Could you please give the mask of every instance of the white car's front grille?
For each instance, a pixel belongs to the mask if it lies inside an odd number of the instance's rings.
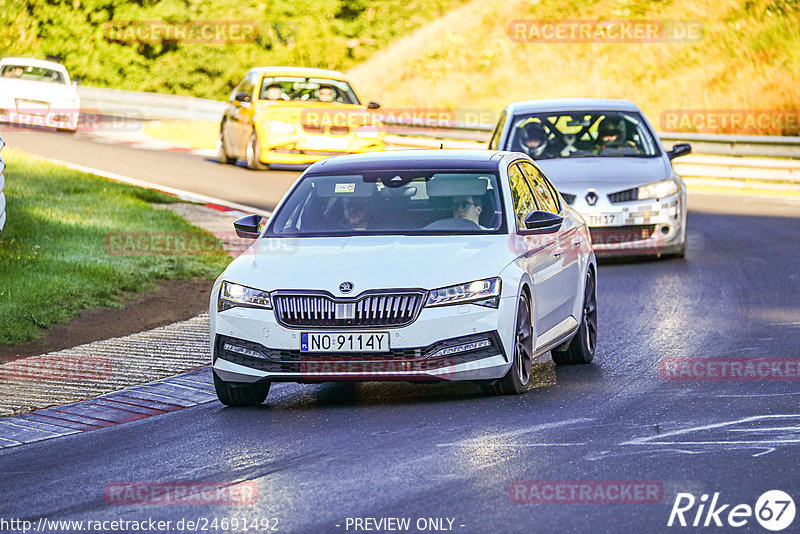
[[[278,322],[291,327],[354,327],[377,326],[401,326],[409,324],[415,320],[423,304],[424,291],[370,294],[364,295],[356,299],[336,299],[328,295],[316,294],[288,294],[274,293],[272,298]]]

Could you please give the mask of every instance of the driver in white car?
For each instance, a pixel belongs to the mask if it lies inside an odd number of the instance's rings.
[[[462,197],[457,197],[453,200],[452,209],[453,217],[459,219],[465,219],[473,222],[484,230],[489,229],[479,224],[479,218],[483,208],[479,198],[471,196],[460,196]]]

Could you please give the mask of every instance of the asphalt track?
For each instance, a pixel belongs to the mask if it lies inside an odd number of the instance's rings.
[[[214,402],[111,427],[0,450],[0,518],[37,520],[169,520],[174,521],[203,518],[276,518],[279,532],[355,532],[353,518],[411,518],[409,532],[418,532],[419,518],[450,518],[454,532],[662,532],[699,530],[667,525],[677,492],[718,497],[718,505],[731,504],[719,517],[725,526],[704,529],[715,532],[766,532],[752,516],[736,530],[727,524],[729,510],[738,503],[753,506],[766,490],[783,490],[800,503],[800,390],[797,378],[771,380],[666,380],[659,371],[664,358],[800,358],[800,275],[799,271],[800,204],[796,201],[690,194],[690,247],[686,260],[604,263],[599,267],[599,349],[593,364],[555,369],[545,358],[537,367],[536,386],[524,396],[484,397],[470,384],[373,383],[275,386],[263,407],[232,410]],[[297,174],[287,172],[256,173],[207,161],[195,156],[109,146],[41,131],[4,136],[10,147],[269,209]],[[259,499],[253,505],[110,505],[104,497],[106,484],[131,481],[255,482]],[[557,496],[548,504],[513,503],[508,489],[519,481],[648,481],[662,488],[656,503],[576,503]],[[689,524],[695,519],[697,504],[684,514]],[[800,516],[784,532],[799,531]]]

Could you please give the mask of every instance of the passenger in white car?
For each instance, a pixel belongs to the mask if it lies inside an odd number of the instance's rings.
[[[482,206],[479,200],[471,196],[464,196],[462,197],[457,197],[453,200],[452,209],[454,218],[457,218],[469,220],[479,225],[479,218],[482,211]]]

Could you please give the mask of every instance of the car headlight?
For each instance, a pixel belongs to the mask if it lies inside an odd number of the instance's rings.
[[[378,137],[379,131],[377,127],[373,126],[362,126],[357,129],[356,133],[356,137],[366,139],[374,139]]]
[[[295,125],[291,122],[277,120],[267,121],[267,127],[271,133],[286,135],[291,134],[295,132]]]
[[[237,306],[257,308],[272,309],[269,292],[232,283],[226,281],[222,283],[218,299],[217,311],[220,312]]]
[[[435,289],[430,291],[425,306],[430,307],[452,305],[470,303],[488,307],[497,308],[499,304],[499,298],[501,286],[501,279],[497,277],[489,279],[481,280]]]
[[[646,185],[638,188],[638,200],[652,199],[657,198],[663,198],[671,195],[678,191],[678,184],[672,180],[664,180],[658,182]]]

